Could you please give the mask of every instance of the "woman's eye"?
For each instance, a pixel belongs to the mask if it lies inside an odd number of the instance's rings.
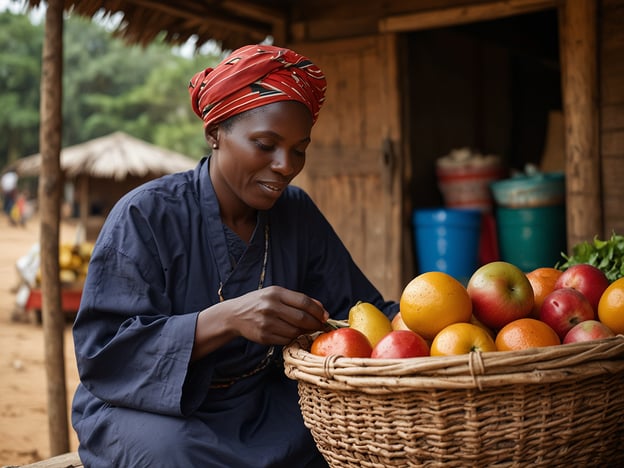
[[[274,149],[274,145],[272,144],[265,143],[261,141],[256,141],[256,144],[260,150],[265,151],[271,151]]]

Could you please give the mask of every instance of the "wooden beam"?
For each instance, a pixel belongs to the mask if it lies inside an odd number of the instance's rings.
[[[472,5],[435,9],[414,13],[387,17],[380,20],[378,26],[379,32],[404,32],[451,26],[474,22],[491,20],[550,9],[557,7],[561,0],[505,0]]]
[[[176,18],[182,18],[193,23],[207,23],[241,32],[255,31],[266,32],[271,29],[274,20],[267,20],[271,12],[267,8],[262,18],[256,10],[252,15],[249,9],[244,10],[240,8],[236,10],[229,8],[224,9],[221,5],[221,3],[217,3],[213,6],[209,5],[205,6],[198,2],[187,2],[183,9],[178,5],[148,0],[132,0],[132,3],[147,10],[158,11]],[[232,15],[223,14],[228,11],[238,13],[247,11],[248,15],[242,14],[239,20],[235,20]],[[275,18],[280,18],[277,14]]]
[[[59,272],[60,204],[62,189],[62,175],[60,167],[62,120],[61,104],[62,99],[63,17],[63,0],[49,0],[45,18],[45,36],[43,41],[39,140],[41,156],[41,168],[38,192],[40,219],[40,232],[39,236],[41,264],[42,322],[44,336],[45,364],[47,380],[47,397],[48,429],[51,455],[57,455],[69,451],[69,430],[68,426],[64,352],[64,336],[65,316],[62,310]]]
[[[267,7],[238,0],[225,0],[219,4],[222,8],[235,13],[240,16],[252,19],[261,22],[270,24],[279,21],[283,22],[286,20],[286,16],[282,10]]]
[[[36,462],[27,465],[23,465],[19,468],[84,468],[82,463],[77,452],[72,452],[70,453],[66,453],[47,459]]]
[[[601,175],[599,129],[597,63],[597,8],[595,0],[566,0],[559,10],[559,20],[565,138],[567,226],[568,249],[581,241],[590,241],[595,236],[604,237],[602,215],[601,192]]]
[[[240,1],[226,0],[221,4],[224,9],[229,10],[241,16],[253,19],[265,23],[271,24],[272,28],[272,33],[274,44],[285,46],[287,38],[286,16],[282,10],[275,9]]]

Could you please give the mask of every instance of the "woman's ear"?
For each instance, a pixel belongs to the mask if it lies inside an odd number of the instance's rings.
[[[205,137],[210,146],[214,149],[218,149],[218,126],[208,126],[205,130]]]

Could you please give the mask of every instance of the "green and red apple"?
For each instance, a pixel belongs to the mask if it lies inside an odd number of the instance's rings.
[[[467,285],[467,289],[473,305],[473,313],[477,320],[493,330],[498,330],[511,321],[528,317],[534,304],[534,293],[530,283],[524,272],[516,266],[508,262],[502,261],[493,261],[479,267],[472,275]]]

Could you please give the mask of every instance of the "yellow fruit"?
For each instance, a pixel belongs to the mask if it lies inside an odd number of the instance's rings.
[[[612,282],[601,295],[598,305],[598,319],[615,333],[620,334],[624,333],[624,276]]]
[[[77,270],[82,266],[83,262],[83,261],[82,257],[77,254],[73,253],[71,258],[69,267],[72,269]]]
[[[432,341],[430,351],[430,356],[444,356],[466,354],[472,351],[478,351],[483,352],[496,351],[496,346],[493,338],[486,329],[477,325],[469,323],[454,323],[441,330]]]
[[[373,348],[380,339],[392,330],[391,320],[385,315],[374,305],[366,302],[358,301],[350,310],[348,320],[349,327],[357,330],[364,334],[370,342]]]
[[[79,253],[82,258],[88,260],[92,255],[92,254],[94,247],[94,243],[90,242],[82,242],[78,247]]]
[[[461,322],[469,322],[472,314],[472,302],[465,287],[457,280],[448,274],[441,272],[425,272],[411,280],[403,290],[400,300],[400,308],[402,319],[409,328],[427,339],[433,339],[442,329],[451,324]]]
[[[61,245],[59,248],[59,265],[61,269],[72,269],[72,262],[73,254],[71,246],[65,245]]]
[[[59,278],[61,283],[71,283],[75,282],[77,278],[77,274],[74,270],[66,269],[61,269],[59,272]]]

